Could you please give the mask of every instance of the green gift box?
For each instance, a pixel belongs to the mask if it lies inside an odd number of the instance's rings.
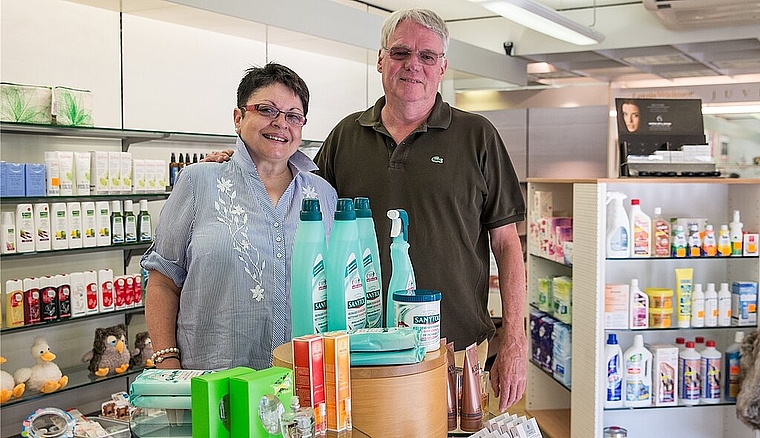
[[[192,378],[191,383],[192,409],[192,430],[195,435],[211,438],[225,438],[230,437],[230,413],[230,377],[256,372],[252,368],[244,367],[234,368]]]
[[[259,416],[259,407],[262,400],[270,400],[274,397],[280,401],[282,405],[278,412],[272,414],[277,416],[272,418],[276,423],[279,419],[279,415],[290,406],[290,399],[293,394],[291,369],[276,366],[242,375],[230,377],[229,381],[231,405],[231,436],[236,437],[265,438],[282,436],[279,432],[268,433]]]

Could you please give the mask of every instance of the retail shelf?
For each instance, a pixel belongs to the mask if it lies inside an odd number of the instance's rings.
[[[732,261],[744,259],[752,259],[757,260],[760,256],[755,255],[753,256],[741,256],[719,257],[638,257],[616,258],[606,258],[605,260],[609,262],[622,261],[630,262],[633,261],[641,262],[650,261],[676,260],[683,261],[706,261],[710,260],[715,261]]]
[[[135,314],[139,314],[144,313],[144,306],[138,306],[140,307],[135,307],[107,312],[101,312],[82,316],[56,320],[29,325],[7,328],[7,327],[0,329],[0,333],[5,334],[41,329],[54,329],[66,324],[75,323],[83,321],[92,320],[119,315],[123,315],[128,318]]]
[[[50,395],[72,390],[88,386],[105,381],[109,380],[122,378],[142,372],[143,368],[131,369],[121,374],[113,374],[102,377],[96,377],[88,370],[88,363],[67,368],[61,369],[63,376],[68,376],[68,383],[64,388],[49,394],[47,394],[27,389],[19,399],[12,398],[7,402],[3,404],[4,409],[14,404],[32,401],[39,400]]]
[[[530,255],[537,258],[538,259],[547,261],[558,265],[567,268],[572,269],[572,264],[569,264],[552,259],[549,258],[541,254],[537,254],[531,252]]]
[[[699,331],[731,330],[735,331],[740,330],[747,330],[751,331],[757,329],[757,324],[752,326],[724,326],[702,327],[694,327],[682,328],[678,327],[662,328],[632,329],[605,329],[605,332],[629,332],[634,333],[645,332],[649,333],[654,332]]]
[[[537,420],[537,422],[544,438],[570,438],[570,409],[534,409],[526,412]]]
[[[2,204],[6,205],[10,205],[26,203],[43,203],[66,202],[108,201],[117,200],[140,200],[144,199],[150,201],[157,201],[167,199],[170,193],[165,192],[159,193],[133,193],[111,194],[78,195],[66,196],[52,196],[30,197],[2,197]]]
[[[0,260],[25,260],[33,258],[78,254],[108,251],[126,251],[125,259],[131,258],[131,252],[135,250],[145,250],[150,246],[151,242],[139,242],[137,243],[131,243],[106,246],[88,247],[46,251],[18,253],[4,254],[0,255]]]
[[[537,303],[532,302],[529,304],[531,308],[537,311],[542,312],[546,314],[545,316],[547,316],[556,321],[571,327],[573,325],[570,323],[564,322],[558,319],[552,315],[543,310],[540,309]]]
[[[709,407],[728,406],[732,406],[737,403],[733,401],[727,401],[722,399],[719,403],[701,403],[694,405],[687,405],[680,403],[676,405],[672,406],[657,406],[653,405],[640,407],[631,407],[625,406],[617,408],[604,408],[605,411],[617,411],[636,410],[659,409],[682,408],[692,408]]]
[[[556,383],[568,391],[571,391],[571,388],[565,385],[565,384],[554,378],[553,374],[542,367],[542,366],[531,359],[529,359],[529,362],[534,366],[550,377],[552,377]]]

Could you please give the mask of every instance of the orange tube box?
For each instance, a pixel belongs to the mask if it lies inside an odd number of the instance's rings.
[[[313,407],[318,431],[326,431],[326,414],[324,351],[324,342],[322,336],[316,335],[307,335],[292,338],[294,381],[294,394],[298,396],[301,407]]]
[[[351,412],[349,336],[344,332],[329,332],[323,334],[324,346],[325,388],[327,411],[327,428],[331,431],[342,431],[350,427],[351,422],[350,418]]]

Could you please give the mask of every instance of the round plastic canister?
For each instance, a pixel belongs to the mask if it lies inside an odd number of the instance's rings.
[[[417,290],[397,291],[393,293],[394,306],[397,325],[401,327],[419,327],[421,330],[421,345],[426,348],[426,352],[437,351],[440,347],[440,310],[441,292],[432,290],[427,290],[415,289]]]
[[[623,428],[616,426],[611,426],[604,428],[604,438],[627,438],[627,430]]]
[[[649,306],[650,308],[667,309],[673,309],[673,297],[674,293],[673,290],[665,288],[647,288],[643,291],[648,295],[650,301]]]
[[[669,328],[671,327],[673,311],[672,309],[650,308],[649,311],[649,328]]]

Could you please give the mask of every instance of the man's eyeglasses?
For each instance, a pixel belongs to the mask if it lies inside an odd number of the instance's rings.
[[[445,57],[444,53],[439,54],[430,50],[414,51],[407,48],[395,47],[388,48],[384,47],[382,48],[389,53],[390,58],[396,61],[405,61],[409,59],[412,54],[416,55],[422,64],[430,66],[436,65],[439,59]]]
[[[304,126],[308,120],[304,116],[298,113],[294,112],[283,111],[271,105],[265,104],[253,104],[251,105],[245,105],[239,108],[246,111],[254,111],[263,116],[272,119],[278,118],[280,114],[283,114],[285,119],[289,124],[297,126]]]

